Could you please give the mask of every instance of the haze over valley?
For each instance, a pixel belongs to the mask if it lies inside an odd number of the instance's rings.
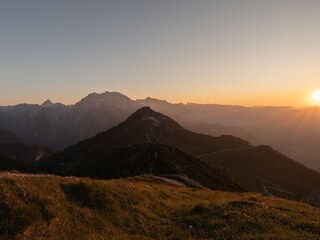
[[[320,170],[320,150],[318,150],[320,129],[318,115],[319,107],[308,107],[302,108],[265,106],[255,107],[246,107],[234,105],[200,104],[191,103],[187,104],[172,104],[166,101],[152,98],[133,100],[123,94],[115,92],[105,92],[100,94],[96,93],[89,94],[74,105],[65,105],[61,103],[52,103],[49,99],[40,105],[32,104],[22,104],[6,107],[0,107],[0,128],[9,130],[25,142],[36,144],[41,144],[58,149],[62,149],[81,140],[91,137],[100,132],[115,126],[126,119],[129,115],[144,106],[148,106],[171,117],[187,129],[214,136],[231,135],[244,139],[254,145],[267,144],[299,162],[315,170]]]

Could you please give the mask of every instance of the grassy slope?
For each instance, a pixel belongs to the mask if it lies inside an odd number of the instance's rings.
[[[258,194],[246,193],[232,193],[180,187],[167,184],[150,176],[141,177],[125,180],[97,180],[74,178],[28,176],[2,175],[0,179],[0,239],[137,239],[320,239],[320,210],[305,204],[276,198],[262,197]]]

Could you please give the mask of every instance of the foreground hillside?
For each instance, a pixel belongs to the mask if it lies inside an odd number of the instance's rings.
[[[131,239],[320,239],[320,210],[305,204],[276,198],[263,197],[259,194],[245,193],[232,193],[183,187],[170,184],[159,178],[148,176],[124,180],[106,180],[102,181],[69,177],[69,178],[41,175],[32,175],[10,174],[2,173],[0,179],[0,239]]]

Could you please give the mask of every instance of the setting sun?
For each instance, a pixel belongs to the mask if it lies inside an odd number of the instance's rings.
[[[312,99],[317,102],[320,102],[320,90],[315,90],[317,91],[314,91],[312,95]]]

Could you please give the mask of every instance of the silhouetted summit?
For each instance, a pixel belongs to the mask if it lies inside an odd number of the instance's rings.
[[[110,92],[106,91],[106,92],[100,94],[96,93],[92,93],[88,95],[75,104],[74,107],[76,109],[85,110],[90,110],[92,111],[98,108],[103,108],[107,107],[108,108],[104,110],[108,110],[109,112],[116,111],[136,109],[137,109],[141,106],[139,104],[132,100],[128,97],[120,93],[116,92]],[[121,113],[115,113],[117,115]]]
[[[7,107],[0,107],[0,128],[4,128],[9,130],[18,136],[23,142],[35,144],[47,145],[56,148],[64,148],[81,140],[89,138],[116,125],[125,120],[128,116],[141,107],[141,105],[122,94],[115,92],[106,92],[101,94],[95,93],[90,94],[74,105],[67,106],[60,103],[53,103],[49,100],[45,101],[42,105],[32,104],[23,104]]]
[[[134,126],[139,127],[137,126],[142,125],[145,127],[162,127],[170,129],[183,129],[179,124],[170,118],[158,112],[153,111],[150,107],[142,107],[133,114],[127,119],[125,123],[129,126],[129,124],[132,128]]]
[[[146,143],[163,144],[176,148],[193,155],[203,154],[233,148],[248,147],[248,143],[232,137],[213,137],[188,131],[182,127],[172,119],[160,113],[154,111],[147,107],[143,107],[131,115],[126,121],[111,129],[101,133],[90,139],[78,143],[55,155],[47,161],[53,170],[56,166],[60,169],[66,163],[72,163],[73,166],[84,165],[92,159],[104,157],[106,154],[115,149],[130,146]]]
[[[83,142],[84,143],[92,143],[97,142],[104,143],[104,149],[108,146],[112,147],[119,146],[119,147],[144,143],[158,143],[176,147],[186,152],[188,152],[194,155],[208,153],[216,151],[239,147],[244,147],[250,145],[246,142],[232,137],[214,137],[202,134],[194,133],[183,128],[176,122],[167,116],[154,111],[148,107],[144,107],[138,110],[117,126],[99,134],[95,137]]]
[[[44,101],[41,105],[42,106],[51,105],[54,103],[52,101],[48,99],[49,100]]]

